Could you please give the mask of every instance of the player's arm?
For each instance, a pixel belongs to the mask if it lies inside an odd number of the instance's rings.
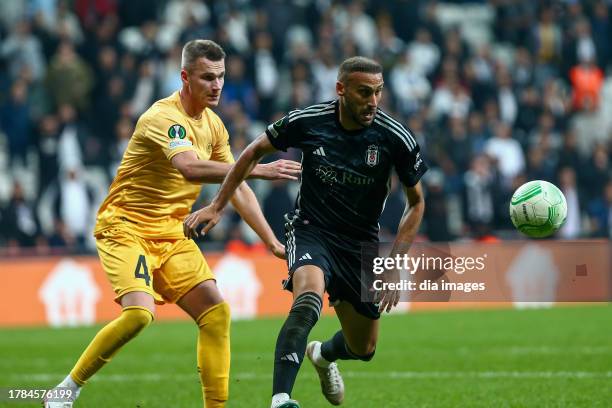
[[[184,232],[187,237],[199,236],[197,229],[200,224],[207,223],[202,230],[202,234],[207,233],[213,226],[217,224],[221,216],[222,212],[238,187],[252,171],[263,156],[276,151],[275,147],[269,141],[268,136],[264,133],[247,146],[227,175],[218,192],[209,205],[190,214],[184,221]]]
[[[243,182],[238,187],[230,200],[233,206],[242,218],[257,234],[271,252],[276,256],[280,258],[284,258],[285,254],[284,246],[278,241],[271,228],[265,218],[255,195],[249,186]]]
[[[418,183],[410,187],[404,185],[404,189],[407,200],[406,206],[398,227],[398,232],[393,246],[392,255],[405,253],[412,243],[420,226],[423,217],[425,206],[424,196],[420,180]]]
[[[204,183],[221,183],[231,168],[233,164],[211,160],[199,160],[194,150],[179,153],[172,157],[172,165],[189,181]],[[269,180],[281,179],[296,180],[300,172],[300,163],[288,160],[278,160],[271,163],[256,165],[247,176],[247,178],[257,178]]]
[[[392,250],[389,257],[393,258],[397,255],[403,255],[407,253],[418,231],[423,217],[425,206],[424,196],[420,180],[413,186],[404,186],[407,202],[406,206],[398,227],[398,232],[393,244]],[[400,292],[397,290],[386,290],[379,293],[379,312],[385,311],[389,312],[391,308],[397,305],[400,299]],[[382,278],[395,282],[399,279],[398,271],[392,271]]]

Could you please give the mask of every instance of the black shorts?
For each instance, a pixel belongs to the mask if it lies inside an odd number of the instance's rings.
[[[378,308],[374,303],[362,301],[361,293],[368,288],[362,288],[361,271],[362,263],[361,242],[341,237],[323,229],[309,224],[288,214],[285,218],[286,244],[287,260],[289,275],[288,279],[283,282],[283,288],[292,291],[292,276],[296,269],[304,265],[314,265],[323,270],[325,281],[325,287],[332,305],[340,301],[345,301],[351,304],[359,314],[373,320],[380,319]]]

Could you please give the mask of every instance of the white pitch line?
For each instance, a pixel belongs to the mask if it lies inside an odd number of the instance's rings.
[[[380,372],[358,371],[345,371],[341,374],[347,378],[377,379],[386,380],[411,379],[495,379],[504,378],[527,379],[548,379],[552,378],[575,379],[603,379],[612,378],[612,371],[421,371],[396,371]],[[174,381],[192,381],[198,379],[197,374],[168,375],[151,373],[149,374],[118,374],[100,375],[93,378],[93,382],[119,382],[140,381],[151,382]],[[19,381],[51,382],[60,380],[65,374],[41,373],[32,374],[14,374],[6,376],[12,380]],[[240,372],[231,374],[230,378],[234,380],[269,380],[273,376],[269,373],[264,374],[252,372]]]
[[[488,354],[522,356],[537,355],[559,355],[563,354],[580,355],[603,355],[612,354],[612,347],[608,346],[586,346],[564,347],[542,345],[544,346],[515,346],[482,348],[478,349],[474,347],[462,347],[452,350],[444,350],[451,354],[455,354],[463,356],[470,355],[475,353]],[[6,371],[11,370],[15,365],[24,362],[23,357],[11,356],[4,356],[0,362],[0,369]],[[237,360],[259,360],[266,357],[262,353],[246,352],[236,352],[231,355]],[[28,367],[32,369],[43,369],[49,365],[49,358],[29,358],[27,362]],[[155,362],[167,362],[169,356],[160,354],[148,357],[148,361]],[[440,352],[441,348],[431,348],[420,348],[419,350],[425,353],[433,353]],[[72,358],[61,358],[53,361],[56,363],[64,363],[68,365],[74,362]],[[128,355],[121,359],[139,360],[143,357]],[[180,353],[174,353],[170,356],[185,357]]]

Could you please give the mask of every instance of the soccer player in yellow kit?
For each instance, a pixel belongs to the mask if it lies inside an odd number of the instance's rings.
[[[198,327],[197,360],[206,408],[224,407],[227,400],[230,358],[229,341],[230,312],[217,287],[214,276],[195,242],[183,236],[183,220],[190,212],[204,182],[222,182],[234,160],[230,150],[228,133],[219,117],[209,109],[218,104],[223,85],[225,53],[220,46],[210,40],[193,40],[183,47],[181,76],[183,89],[155,103],[140,117],[107,197],[99,209],[94,233],[101,262],[116,294],[116,301],[123,307],[120,316],[102,328],[87,347],[68,376],[58,386],[72,390],[70,401],[44,401],[47,408],[71,407],[82,386],[128,342],[152,322],[156,304],[175,303],[192,316]],[[243,183],[231,201],[236,209],[276,256],[284,258],[284,247],[275,237],[264,217],[253,192]],[[250,176],[268,179],[297,179],[300,163],[281,160],[255,168]]]

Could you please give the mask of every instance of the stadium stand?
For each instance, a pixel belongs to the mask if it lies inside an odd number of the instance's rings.
[[[424,181],[428,196],[422,241],[510,239],[516,236],[508,217],[508,201],[514,189],[529,179],[543,179],[556,183],[565,193],[571,211],[559,238],[612,237],[612,54],[612,1],[606,0],[524,2],[511,0],[467,1],[384,0],[374,1],[304,0],[205,1],[200,0],[29,0],[0,2],[0,246],[4,255],[92,252],[95,211],[104,196],[139,115],[154,101],[179,88],[180,49],[186,40],[211,37],[228,51],[226,83],[218,113],[227,124],[235,156],[269,123],[291,109],[334,97],[333,87],[339,61],[356,53],[376,58],[384,65],[386,85],[384,109],[401,118],[417,137],[431,169]],[[281,183],[256,183],[253,187],[280,239],[283,225],[273,220],[291,207],[297,185]],[[231,213],[205,242],[209,246],[237,239],[252,242],[255,236]],[[383,240],[393,235],[404,205],[396,182],[380,225]],[[200,199],[205,201],[217,187],[205,186]],[[285,157],[297,158],[293,151]]]

